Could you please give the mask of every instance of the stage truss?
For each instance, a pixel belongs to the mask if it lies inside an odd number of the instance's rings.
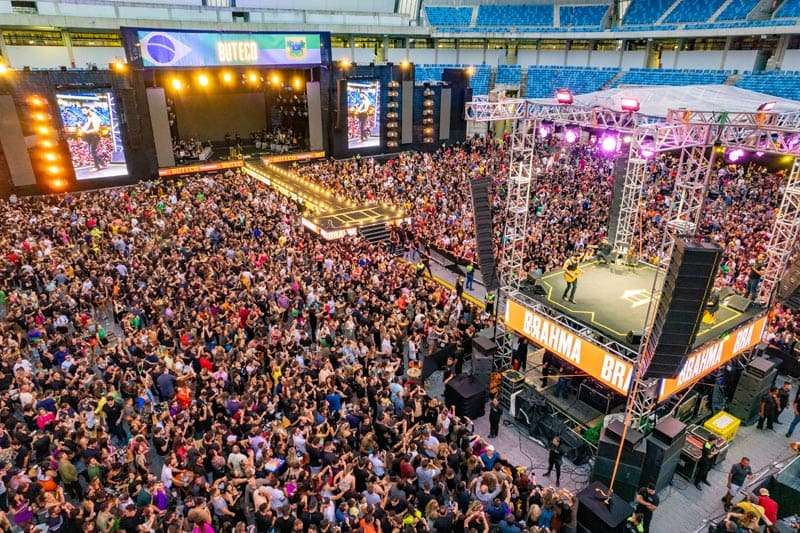
[[[785,272],[800,235],[800,113],[738,112],[699,111],[682,109],[669,111],[666,119],[597,107],[549,104],[520,99],[502,99],[495,101],[480,97],[466,104],[465,119],[479,122],[514,121],[510,152],[511,161],[506,204],[507,223],[504,229],[499,267],[501,290],[497,303],[501,312],[508,297],[527,300],[518,290],[525,274],[524,263],[532,173],[536,171],[535,141],[539,123],[545,121],[554,125],[609,130],[630,135],[628,162],[614,245],[616,252],[626,254],[633,243],[647,174],[648,156],[668,152],[680,152],[673,197],[661,246],[656,252],[660,264],[666,267],[677,237],[694,235],[698,227],[718,147],[733,148],[795,157],[767,250],[767,262],[758,298],[759,303],[769,305],[777,283]],[[634,363],[634,372],[626,413],[638,426],[651,416],[657,404],[657,379],[642,379],[647,364],[640,353],[609,344],[605,346],[609,351]],[[507,368],[511,360],[513,334],[504,332],[495,368]],[[580,332],[579,324],[565,324],[572,329]],[[564,317],[553,316],[552,309],[547,314],[562,321]]]

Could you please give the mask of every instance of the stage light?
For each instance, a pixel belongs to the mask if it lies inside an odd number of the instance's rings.
[[[794,161],[794,157],[790,155],[785,155],[781,157],[781,163],[785,164],[789,164],[793,162]]]
[[[563,105],[567,105],[572,104],[574,99],[572,94],[570,90],[565,88],[557,89],[555,97],[558,103]]]
[[[632,140],[632,136],[630,135],[627,135],[623,136],[623,143],[626,144],[630,144]]]
[[[727,157],[728,162],[732,163],[736,163],[741,161],[745,157],[745,153],[743,149],[734,149],[728,152]]]
[[[546,124],[540,124],[538,131],[540,138],[544,139],[548,137],[550,134],[550,129],[548,125]]]
[[[656,151],[655,148],[655,142],[651,136],[646,136],[642,141],[640,145],[640,156],[644,159],[650,159],[655,156]]]
[[[765,102],[758,106],[757,111],[762,112],[768,112],[773,110],[776,104],[776,102],[772,101],[770,102]]]
[[[474,66],[469,66],[466,68],[466,72],[467,76],[471,77],[475,75],[476,70]]]
[[[42,125],[36,128],[36,132],[41,135],[46,135],[50,133],[50,129],[46,126]]]
[[[172,78],[170,82],[171,87],[175,90],[179,91],[183,89],[183,82],[178,78]]]
[[[38,96],[35,95],[28,98],[28,102],[31,106],[36,107],[41,107],[45,105],[46,101],[42,98]]]
[[[760,158],[764,156],[765,154],[766,153],[762,151],[758,151],[755,153],[756,157]]]
[[[623,97],[620,102],[621,107],[622,111],[627,112],[635,112],[639,111],[640,107],[640,103],[638,99],[633,97]]]
[[[37,121],[44,121],[48,118],[47,114],[41,112],[37,112],[32,115],[33,119]]]
[[[222,75],[223,82],[227,84],[231,83],[233,80],[233,76],[229,71],[225,71]]]
[[[350,59],[348,58],[341,58],[338,63],[340,68],[344,70],[348,69],[351,67],[352,63]]]
[[[200,74],[197,79],[198,83],[201,87],[206,87],[208,86],[210,82],[209,77],[205,74]]]
[[[569,144],[574,144],[578,139],[580,133],[573,128],[569,128],[565,130],[564,139]]]
[[[407,70],[410,66],[410,62],[409,61],[404,59],[400,64],[400,68],[403,70]]]
[[[66,185],[66,181],[62,179],[58,178],[50,181],[49,183],[51,187],[52,188],[58,190],[63,189]]]
[[[43,156],[43,158],[47,161],[51,162],[55,162],[58,158],[57,154],[53,152],[46,152]]]
[[[122,73],[126,71],[127,67],[125,63],[119,60],[112,62],[112,69],[118,73]]]
[[[618,143],[617,138],[613,135],[607,134],[602,137],[600,142],[602,151],[606,153],[614,152],[617,148]]]
[[[302,87],[302,82],[301,78],[297,77],[295,77],[292,82],[294,89],[299,91]]]
[[[272,85],[275,86],[279,85],[281,82],[281,76],[277,73],[273,73],[270,80]]]
[[[258,83],[258,77],[257,73],[253,72],[251,72],[247,74],[247,79],[249,83],[254,84]]]
[[[42,148],[51,148],[55,145],[54,144],[51,140],[46,139],[44,140],[43,140],[39,143]]]
[[[4,63],[0,63],[0,75],[4,75],[8,74],[9,70],[10,70],[8,66]]]
[[[57,165],[52,165],[47,168],[47,172],[53,175],[59,174],[61,172],[61,168]]]

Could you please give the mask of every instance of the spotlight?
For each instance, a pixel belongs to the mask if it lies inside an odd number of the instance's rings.
[[[632,140],[632,136],[630,135],[625,135],[623,138],[623,143],[626,144],[630,144]]]
[[[50,133],[50,129],[46,126],[42,125],[36,128],[37,133],[41,135],[46,135]]]
[[[348,69],[351,67],[352,63],[350,59],[348,58],[341,58],[339,61],[339,67],[344,70]]]
[[[551,134],[550,128],[547,124],[543,123],[539,125],[538,131],[540,138],[545,139]]]
[[[32,115],[33,119],[37,121],[44,121],[48,118],[46,114],[42,112],[37,112]]]
[[[407,70],[410,66],[410,62],[408,60],[404,59],[405,60],[402,60],[400,64],[400,68],[403,70]]]
[[[476,70],[474,66],[469,66],[466,68],[466,72],[467,76],[472,77],[474,76]]]
[[[618,141],[616,137],[612,135],[608,134],[602,137],[601,142],[601,147],[602,151],[606,153],[610,153],[614,152],[617,148]]]
[[[771,102],[767,102],[763,103],[758,106],[757,111],[762,112],[768,112],[773,110],[776,104],[776,102],[772,101]]]
[[[294,89],[299,91],[302,87],[302,82],[301,78],[297,77],[295,77],[292,82]]]
[[[44,106],[46,102],[42,97],[33,95],[35,96],[28,97],[28,102],[31,106],[36,107],[40,107]]]
[[[43,155],[43,156],[46,161],[51,162],[55,162],[58,158],[56,153],[52,152],[48,152]]]
[[[728,162],[735,163],[740,162],[744,158],[745,154],[744,150],[738,148],[732,150],[728,152],[727,157]]]
[[[247,79],[250,83],[255,84],[258,82],[258,76],[255,72],[251,72],[247,74]]]
[[[578,139],[579,134],[577,130],[573,128],[569,128],[565,130],[564,137],[565,141],[569,144],[574,144]]]
[[[179,91],[183,89],[183,82],[178,78],[172,78],[170,82],[171,87],[175,90]]]
[[[270,80],[272,85],[276,86],[280,84],[281,82],[281,76],[277,73],[273,73]]]
[[[638,99],[633,97],[623,97],[620,102],[621,107],[622,111],[627,112],[635,112],[639,111],[640,107],[640,103]]]
[[[112,69],[118,73],[122,73],[125,72],[127,67],[125,63],[120,60],[115,60],[117,61],[112,62]]]
[[[760,158],[764,156],[765,154],[766,153],[762,151],[758,151],[755,153],[756,157]]]
[[[55,145],[54,144],[51,140],[46,139],[44,140],[43,140],[39,143],[42,148],[51,148]]]
[[[643,159],[650,159],[655,156],[655,144],[653,138],[648,136],[643,139],[640,145],[640,154]]]
[[[572,104],[574,99],[572,94],[570,90],[565,88],[557,89],[555,97],[558,103],[563,105],[567,105]]]
[[[58,178],[49,182],[50,186],[54,189],[58,189],[56,190],[63,189],[66,185],[66,181],[62,179]]]
[[[206,87],[208,86],[210,82],[209,77],[205,74],[200,74],[197,79],[198,83],[201,87]]]
[[[222,75],[223,82],[227,84],[231,83],[233,80],[233,76],[229,71],[225,71]]]
[[[9,71],[10,70],[8,66],[4,63],[0,63],[0,75],[6,75]]]
[[[59,174],[61,172],[61,168],[57,165],[52,165],[47,168],[48,173],[52,174],[53,175]]]

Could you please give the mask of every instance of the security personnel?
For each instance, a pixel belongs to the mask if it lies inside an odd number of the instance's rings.
[[[698,490],[702,490],[700,483],[704,483],[710,486],[710,484],[707,480],[707,475],[713,464],[713,459],[716,454],[716,451],[710,442],[705,442],[702,449],[702,454],[698,464],[695,479],[695,486]]]
[[[485,298],[485,312],[491,316],[494,312],[495,292],[488,292]]]

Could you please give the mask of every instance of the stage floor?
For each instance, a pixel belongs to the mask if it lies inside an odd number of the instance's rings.
[[[636,349],[626,338],[629,331],[642,332],[645,322],[653,284],[657,269],[651,265],[640,263],[637,267],[609,266],[592,262],[581,265],[583,274],[578,281],[574,304],[561,298],[566,285],[561,269],[546,273],[539,281],[546,294],[534,294],[532,288],[522,290],[526,295],[545,304],[623,344]],[[752,303],[747,312],[743,313],[720,304],[713,324],[702,324],[695,341],[695,347],[704,344],[754,317],[761,309]],[[654,293],[659,295],[664,278],[661,274]]]

